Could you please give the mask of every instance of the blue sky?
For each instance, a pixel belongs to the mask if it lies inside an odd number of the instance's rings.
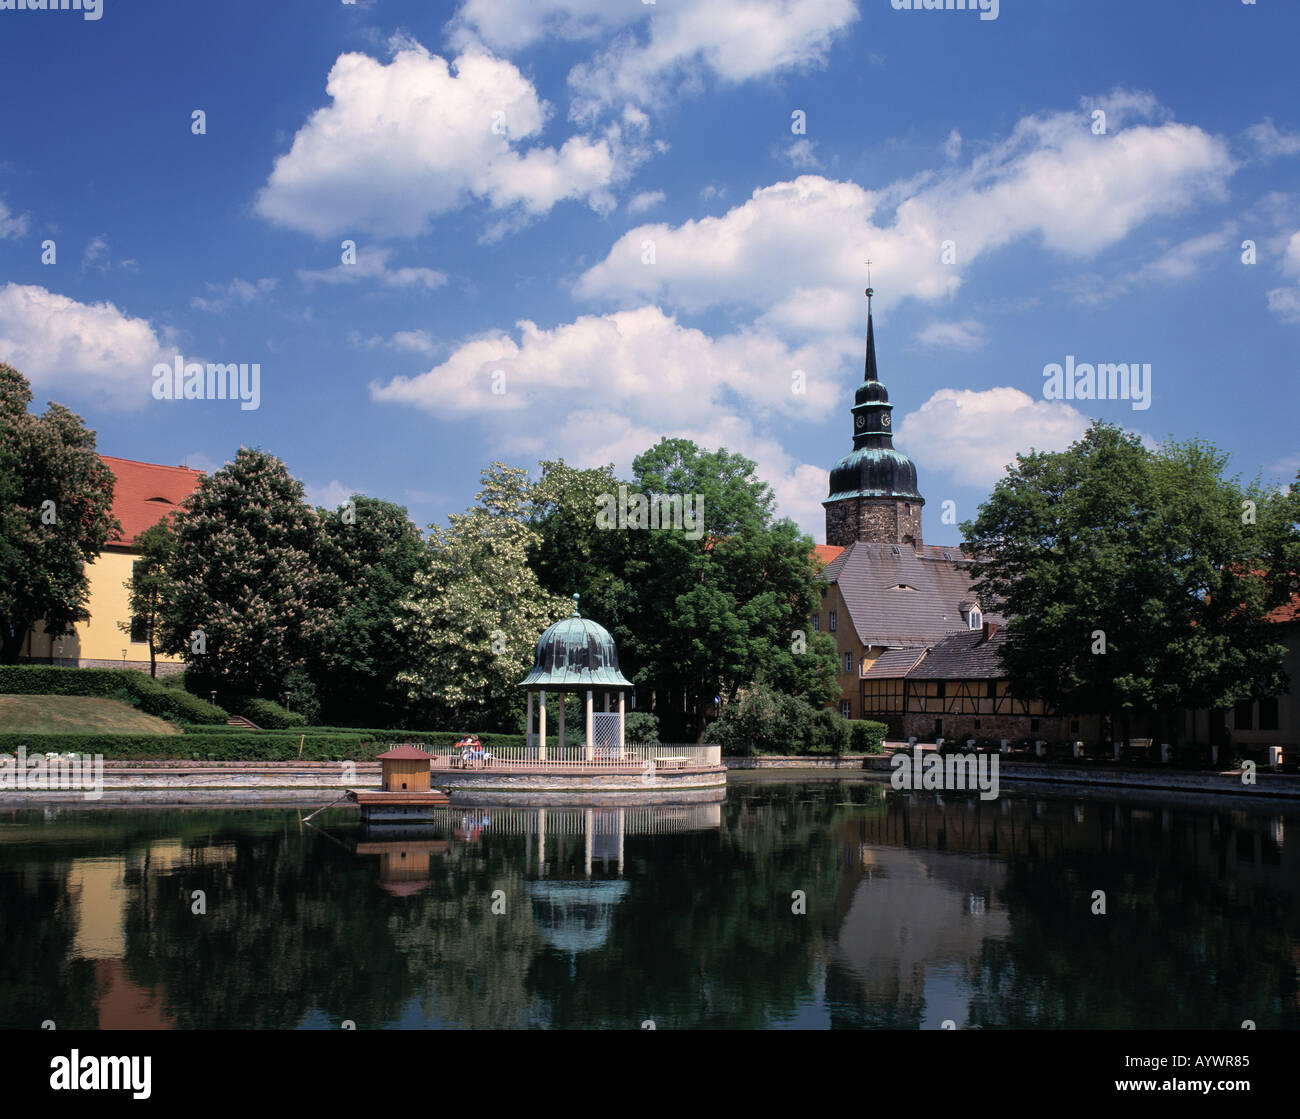
[[[821,542],[827,470],[852,446],[848,408],[862,369],[866,259],[872,260],[879,364],[893,403],[897,443],[917,460],[929,543],[956,542],[942,502],[969,518],[1016,450],[1063,448],[1100,416],[1154,439],[1206,437],[1232,452],[1234,470],[1285,483],[1299,470],[1297,353],[1300,334],[1300,115],[1293,72],[1300,13],[1293,3],[1130,4],[1129,0],[1001,0],[995,20],[970,11],[896,11],[890,0],[409,0],[186,3],[103,0],[100,13],[0,10],[0,55],[11,96],[0,119],[0,355],[32,380],[38,408],[53,398],[84,415],[105,454],[213,470],[246,444],[280,455],[318,503],[337,504],[355,490],[403,503],[422,526],[468,506],[489,461],[531,466],[544,457],[629,470],[632,457],[668,433],[747,453],[776,492],[780,509]],[[184,360],[260,364],[259,407],[228,400],[155,400],[153,369]],[[1151,365],[1151,400],[1045,400],[1044,368],[1067,360]]]

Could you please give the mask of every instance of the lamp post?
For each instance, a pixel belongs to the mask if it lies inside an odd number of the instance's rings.
[[[123,667],[125,671],[128,652],[128,649],[123,649],[122,652]]]
[[[211,702],[213,706],[216,706],[216,701],[217,691],[214,689],[210,691]]]

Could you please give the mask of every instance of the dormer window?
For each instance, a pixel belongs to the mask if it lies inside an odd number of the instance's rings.
[[[982,613],[978,607],[972,607],[967,612],[967,620],[968,628],[972,630],[977,630],[981,628],[983,622]]]

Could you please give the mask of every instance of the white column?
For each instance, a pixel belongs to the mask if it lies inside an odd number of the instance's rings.
[[[561,758],[565,757],[563,752],[566,742],[565,729],[566,699],[565,695],[562,691],[558,693],[559,697],[558,720],[558,738]]]
[[[625,748],[625,732],[624,728],[625,710],[625,698],[624,693],[621,689],[618,694],[618,713],[619,717],[618,730],[618,755],[621,761]]]
[[[540,711],[539,724],[539,760],[546,761],[546,694],[545,690],[541,690],[539,694],[539,707]]]
[[[527,692],[526,717],[526,726],[525,757],[527,757],[527,748],[533,744],[533,692],[530,688]]]
[[[586,693],[586,746],[585,751],[586,757],[589,761],[594,758],[593,725],[593,692],[589,688]]]

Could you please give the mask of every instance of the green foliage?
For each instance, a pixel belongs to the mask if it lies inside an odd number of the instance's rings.
[[[760,754],[800,754],[821,753],[840,754],[846,751],[852,740],[854,724],[827,708],[815,708],[803,699],[778,692],[763,684],[757,684],[742,691],[737,699],[725,707],[722,714],[709,728],[709,739],[724,747],[724,752],[737,755]],[[867,724],[879,728],[883,737],[883,724]]]
[[[409,643],[408,667],[397,677],[418,717],[431,721],[509,727],[524,699],[518,685],[531,667],[536,640],[548,625],[571,613],[573,602],[544,592],[528,563],[529,552],[537,543],[537,532],[529,525],[530,489],[526,471],[496,463],[483,472],[483,487],[468,513],[452,515],[448,527],[431,525],[429,566],[417,573],[394,626]]]
[[[231,464],[203,479],[175,518],[176,552],[169,572],[175,584],[174,604],[163,633],[165,651],[182,654],[200,691],[213,686],[219,691],[278,696],[293,669],[306,669],[324,640],[339,593],[337,579],[320,570],[321,530],[315,512],[303,502],[303,485],[291,477],[281,461],[261,451],[241,448]],[[202,631],[204,651],[197,651],[191,634]]]
[[[850,738],[849,749],[851,753],[874,754],[883,753],[887,724],[870,720],[850,720]]]
[[[659,732],[659,720],[652,712],[632,711],[625,714],[625,741],[629,743],[652,744],[660,741]]]
[[[1284,497],[1223,475],[1228,456],[1201,442],[1169,443],[1153,453],[1116,427],[1098,422],[1066,452],[1021,455],[973,520],[962,526],[978,595],[988,611],[996,608],[1010,617],[1003,657],[1015,694],[1044,699],[1063,712],[1151,712],[1168,715],[1181,708],[1224,708],[1236,698],[1276,692],[1283,686],[1279,634],[1265,617],[1295,583],[1295,541],[1295,510]],[[1260,507],[1257,523],[1247,523],[1242,503],[1254,499]]]
[[[0,663],[14,663],[28,631],[40,620],[48,634],[57,637],[71,632],[75,622],[88,620],[88,582],[84,568],[122,528],[111,512],[114,475],[95,453],[95,433],[85,427],[81,417],[52,402],[40,416],[27,413],[32,394],[29,383],[16,369],[0,361]]]
[[[121,699],[147,713],[181,723],[204,724],[224,724],[228,712],[197,697],[171,687],[166,687],[141,672],[117,669],[77,669],[25,665],[21,666],[0,666],[0,693],[98,696]]]
[[[302,739],[302,760],[372,760],[398,742],[447,747],[466,736],[466,732],[435,731],[353,730],[309,727],[291,731],[252,731],[242,728],[221,726],[188,732],[181,736],[98,733],[60,734],[0,733],[0,752],[15,753],[21,744],[30,755],[48,752],[90,754],[101,754],[108,760],[294,761],[299,759],[299,744]],[[523,735],[479,734],[480,739],[487,750],[523,745]]]
[[[378,714],[385,722],[406,718],[405,691],[396,684],[396,677],[410,661],[407,637],[394,626],[400,605],[415,583],[416,576],[429,570],[431,554],[418,528],[410,521],[404,507],[355,493],[349,503],[334,511],[318,510],[323,532],[321,565],[336,578],[342,600],[327,629],[318,665],[313,671],[327,719],[353,719],[359,711]],[[305,687],[298,686],[292,702],[295,710],[309,706]]]
[[[168,569],[174,559],[176,539],[170,520],[168,516],[136,536],[133,545],[141,554],[133,563],[132,576],[124,585],[128,592],[129,618],[117,623],[118,628],[129,636],[133,633],[132,618],[138,618],[143,628],[150,655],[150,675],[157,678],[156,658],[162,627],[170,609],[174,588]]]
[[[20,745],[25,747],[29,755],[48,752],[90,754],[101,754],[108,760],[288,761],[298,760],[300,735],[295,733],[244,732],[240,734],[198,732],[177,736],[102,734],[0,734],[0,751],[15,753]],[[360,733],[310,735],[303,746],[302,760],[371,760],[388,747]]]
[[[280,729],[306,727],[310,721],[305,714],[290,711],[270,700],[253,696],[235,696],[228,698],[227,705],[232,712],[247,718],[260,728],[267,729]]]

